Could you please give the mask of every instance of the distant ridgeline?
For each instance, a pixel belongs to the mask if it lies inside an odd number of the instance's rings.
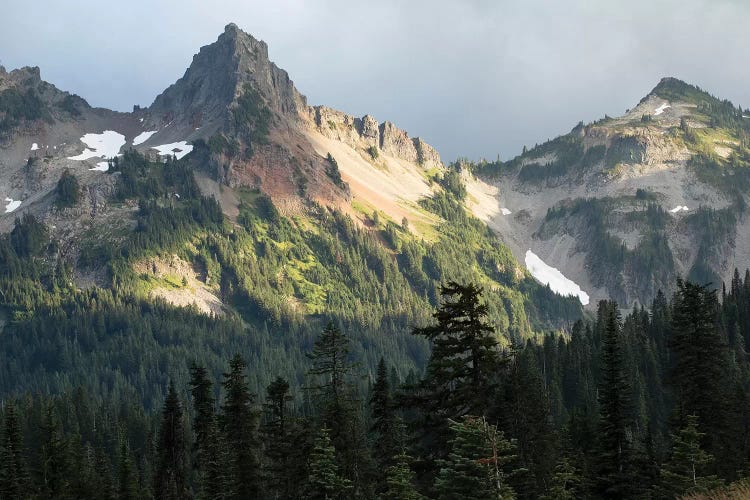
[[[570,325],[583,314],[578,299],[559,297],[527,275],[484,224],[468,215],[449,191],[423,201],[425,207],[443,217],[435,240],[428,243],[390,221],[375,222],[373,228],[359,228],[345,215],[318,205],[307,216],[283,217],[266,196],[251,190],[241,191],[242,200],[236,225],[227,221],[215,199],[201,196],[188,159],[153,163],[133,150],[112,161],[107,174],[116,179],[113,204],[138,202],[135,228],[126,220],[103,231],[92,230],[83,237],[77,263],[59,259],[58,242],[49,238],[47,228],[30,214],[19,218],[13,231],[0,240],[0,288],[6,320],[1,347],[0,394],[6,396],[23,392],[59,393],[80,386],[95,387],[97,397],[137,395],[149,409],[159,406],[168,379],[184,385],[187,380],[186,359],[200,361],[218,376],[227,357],[241,352],[253,368],[249,381],[256,392],[267,385],[276,372],[289,377],[295,387],[303,385],[307,352],[322,324],[331,318],[352,336],[353,351],[371,371],[384,354],[402,378],[412,370],[421,371],[429,354],[428,343],[409,334],[411,327],[423,324],[438,301],[439,285],[451,280],[482,283],[489,314],[503,344],[518,343],[548,329]],[[218,315],[206,316],[193,307],[178,308],[161,301],[158,293],[193,296],[205,292],[216,299]],[[98,275],[100,285],[76,290],[73,273]],[[156,271],[164,260],[182,262],[192,272]]]

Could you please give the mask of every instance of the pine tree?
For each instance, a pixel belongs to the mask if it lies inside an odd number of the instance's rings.
[[[600,412],[599,446],[597,488],[600,494],[609,498],[629,498],[635,485],[633,447],[631,440],[631,390],[626,379],[621,341],[621,325],[617,303],[602,301],[599,307],[603,322],[602,380],[599,394]]]
[[[498,400],[494,413],[498,415],[502,428],[515,440],[518,450],[519,464],[526,472],[514,478],[513,486],[519,495],[531,498],[538,498],[550,483],[557,456],[557,447],[555,431],[552,427],[548,396],[533,353],[530,349],[524,349],[517,354],[512,362],[502,396]]]
[[[379,363],[375,382],[370,400],[371,418],[372,424],[370,430],[374,438],[373,449],[373,456],[379,471],[384,472],[392,463],[392,458],[398,453],[399,447],[396,417],[385,362],[382,357]]]
[[[673,444],[670,458],[663,466],[661,470],[661,483],[660,492],[666,498],[672,498],[691,493],[704,493],[721,485],[721,481],[714,475],[704,474],[708,467],[715,458],[702,449],[700,443],[703,434],[698,431],[698,417],[694,415],[688,415],[686,426],[681,429],[678,434],[672,436]]]
[[[315,343],[312,352],[309,356],[312,362],[312,368],[307,372],[319,382],[311,387],[317,403],[321,408],[323,425],[330,430],[330,437],[342,468],[342,475],[351,481],[356,494],[360,494],[363,488],[368,487],[367,482],[370,475],[370,460],[363,423],[352,380],[355,364],[349,360],[350,339],[330,321]]]
[[[49,497],[56,498],[65,496],[68,492],[69,480],[69,469],[70,465],[67,446],[62,431],[61,424],[52,403],[47,403],[41,426],[41,463],[42,491]]]
[[[266,389],[265,417],[261,430],[265,444],[265,455],[267,459],[267,464],[265,472],[269,495],[278,498],[289,498],[290,487],[294,482],[294,478],[290,474],[290,457],[293,452],[291,440],[291,425],[288,404],[292,398],[289,392],[289,383],[281,377],[277,377]]]
[[[190,385],[195,416],[193,420],[193,429],[195,437],[194,450],[195,458],[194,463],[198,473],[199,497],[209,499],[222,498],[225,492],[225,477],[222,460],[222,440],[218,428],[217,417],[215,411],[216,401],[212,394],[212,384],[204,367],[193,364],[190,369],[191,377]]]
[[[17,412],[14,403],[8,402],[5,408],[5,418],[2,439],[0,443],[0,498],[16,499],[28,494],[29,477],[24,455],[25,455],[23,437]]]
[[[225,399],[222,409],[221,419],[225,442],[230,456],[230,498],[242,499],[259,497],[261,493],[261,476],[258,455],[259,445],[257,435],[257,413],[251,408],[255,398],[249,391],[245,375],[246,363],[240,355],[236,355],[230,362],[230,371],[224,374],[224,380],[222,384],[225,392]]]
[[[118,464],[118,500],[138,500],[141,496],[139,490],[137,471],[133,460],[129,446],[125,438],[122,434],[120,438]]]
[[[315,444],[310,457],[310,469],[307,488],[305,497],[314,500],[342,499],[347,498],[347,492],[351,491],[352,485],[350,481],[340,475],[335,456],[335,450],[331,442],[327,428],[323,427],[319,432],[315,440]]]
[[[731,448],[726,432],[728,426],[727,389],[732,386],[728,379],[727,368],[728,363],[726,345],[716,326],[717,303],[714,291],[698,285],[680,280],[673,302],[672,331],[671,347],[674,357],[674,366],[670,377],[677,398],[675,429],[685,427],[687,415],[695,415],[702,435],[702,445],[707,452],[714,454],[719,462],[731,463],[734,457],[724,457],[722,451]]]
[[[489,425],[484,418],[465,416],[461,422],[450,421],[450,427],[453,437],[449,440],[450,451],[446,460],[438,460],[439,472],[434,485],[438,498],[448,500],[463,498],[490,499],[507,499],[516,497],[514,491],[507,485],[503,469],[512,458],[511,452],[513,447],[494,426]]]
[[[451,281],[447,286],[441,287],[442,302],[439,308],[433,315],[438,324],[414,330],[413,334],[425,337],[432,342],[432,351],[423,385],[428,391],[432,409],[447,418],[457,418],[466,414],[483,415],[496,386],[494,377],[503,365],[495,329],[487,323],[487,304],[480,304],[481,288],[472,284],[464,286]]]
[[[157,464],[154,479],[154,498],[161,500],[169,500],[189,498],[187,478],[187,457],[182,406],[173,384],[170,382],[162,413],[162,418],[157,447]]]
[[[578,472],[567,458],[563,458],[555,467],[553,475],[548,489],[546,493],[539,497],[543,500],[575,500],[582,497],[581,492],[581,478]]]
[[[413,484],[414,478],[414,474],[409,465],[411,458],[403,451],[391,459],[392,465],[387,468],[385,472],[385,490],[380,497],[384,500],[421,500],[425,498],[416,489]]]

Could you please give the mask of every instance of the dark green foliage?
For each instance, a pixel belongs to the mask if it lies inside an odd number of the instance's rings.
[[[0,497],[10,499],[21,498],[28,493],[29,483],[29,477],[26,462],[21,424],[14,403],[10,402],[5,406],[5,416],[0,445]]]
[[[384,486],[385,490],[380,497],[385,500],[421,500],[425,498],[419,493],[414,485],[414,474],[410,467],[410,462],[411,458],[404,452],[402,452],[392,458],[393,465],[389,466],[385,471],[385,482]]]
[[[199,498],[217,498],[224,493],[225,481],[225,475],[222,451],[223,441],[219,432],[215,406],[216,402],[212,392],[212,385],[207,371],[204,367],[193,364],[190,369],[191,376],[190,383],[194,414],[193,420],[194,450],[192,462],[197,470],[197,478]]]
[[[617,304],[603,301],[599,305],[598,313],[604,320],[602,363],[602,380],[599,393],[600,415],[597,491],[607,498],[630,498],[634,493],[634,488],[637,484],[634,460],[634,444],[632,440],[632,409],[631,390],[626,377],[625,362],[621,337],[621,325]]]
[[[48,119],[50,115],[48,107],[42,100],[34,89],[30,88],[22,91],[11,87],[0,92],[0,137],[4,136],[13,128],[23,123],[41,119]]]
[[[460,422],[450,421],[452,436],[449,443],[450,451],[447,459],[437,462],[440,469],[435,484],[436,498],[448,500],[463,498],[489,499],[494,498],[509,499],[515,496],[511,488],[507,485],[503,468],[512,458],[513,445],[483,418],[466,416]]]
[[[241,95],[237,100],[236,105],[232,110],[233,123],[235,128],[245,140],[247,144],[246,158],[252,157],[253,152],[252,147],[256,144],[265,144],[268,140],[269,128],[271,124],[272,114],[265,101],[258,91],[254,89],[250,83],[246,83],[243,87],[243,91]]]
[[[335,458],[335,450],[329,437],[328,429],[323,427],[319,432],[310,456],[310,471],[307,480],[308,486],[305,492],[305,497],[314,500],[343,499],[347,497],[352,487],[351,482],[340,475]]]
[[[378,470],[382,479],[387,468],[392,465],[392,460],[399,453],[403,436],[401,435],[395,412],[395,407],[391,392],[385,361],[381,358],[378,365],[377,374],[370,399],[370,417],[372,421],[370,429],[373,439],[373,456]]]
[[[462,179],[460,170],[456,169],[449,169],[444,174],[440,182],[444,189],[454,196],[458,200],[464,200],[467,194],[466,187]]]
[[[345,188],[346,186],[341,177],[338,165],[334,157],[329,153],[327,155],[327,164],[325,170],[326,174],[333,182],[337,186],[341,188]]]
[[[228,468],[228,497],[240,499],[255,498],[261,494],[261,474],[258,454],[259,442],[257,434],[258,416],[253,407],[255,396],[249,392],[247,385],[246,372],[247,365],[241,355],[236,355],[229,363],[230,370],[223,375],[222,387],[225,393],[225,397],[220,418],[223,435],[229,455]]]
[[[76,205],[80,199],[81,195],[81,191],[78,178],[65,168],[57,184],[55,193],[56,195],[55,205],[59,208],[67,208]]]
[[[661,481],[659,493],[670,498],[692,493],[705,493],[721,485],[721,481],[715,476],[704,474],[713,460],[712,456],[701,449],[700,441],[703,435],[698,431],[698,418],[694,415],[689,415],[686,419],[686,424],[678,433],[672,437],[673,444],[669,459],[661,469]]]
[[[372,145],[367,148],[367,151],[370,156],[372,160],[377,160],[379,156],[379,150],[377,146],[373,145]]]
[[[167,499],[172,500],[190,498],[188,483],[188,474],[187,467],[188,461],[182,405],[176,392],[174,385],[170,383],[162,414],[162,419],[156,449],[157,455],[153,491],[155,499]]]

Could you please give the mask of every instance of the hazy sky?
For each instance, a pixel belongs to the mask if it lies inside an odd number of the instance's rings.
[[[675,76],[750,108],[750,0],[472,0],[463,2],[438,0],[322,1],[252,0],[136,0],[109,2],[98,0],[3,0],[0,10],[0,61],[8,70],[25,65],[40,66],[43,78],[88,100],[93,105],[129,111],[133,104],[149,105],[155,96],[184,73],[198,47],[213,42],[229,21],[268,43],[271,59],[287,71],[310,104],[324,104],[358,116],[370,113],[380,121],[389,120],[434,145],[446,160],[467,157],[507,158],[519,153],[524,144],[532,145],[570,130],[579,120],[592,121],[606,114],[617,115],[634,105],[664,76]]]

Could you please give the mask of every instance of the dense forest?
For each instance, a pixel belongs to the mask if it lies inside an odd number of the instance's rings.
[[[414,328],[411,335],[428,340],[432,348],[424,371],[401,378],[386,357],[362,390],[363,361],[351,348],[351,333],[332,321],[323,327],[308,350],[304,386],[294,395],[281,367],[262,393],[254,393],[247,382],[257,369],[238,353],[228,360],[218,380],[191,354],[183,358],[191,376],[184,386],[168,381],[160,412],[148,412],[134,394],[102,402],[80,387],[56,396],[24,395],[3,402],[0,492],[3,498],[479,498],[671,498],[723,488],[748,492],[742,480],[749,470],[748,363],[744,345],[750,338],[750,271],[743,280],[738,273],[721,296],[707,287],[681,281],[671,301],[659,293],[649,312],[639,307],[623,319],[616,302],[601,301],[594,320],[576,322],[569,335],[551,334],[541,340],[504,345],[489,321],[481,287],[449,283],[441,288],[441,301],[427,326]]]

